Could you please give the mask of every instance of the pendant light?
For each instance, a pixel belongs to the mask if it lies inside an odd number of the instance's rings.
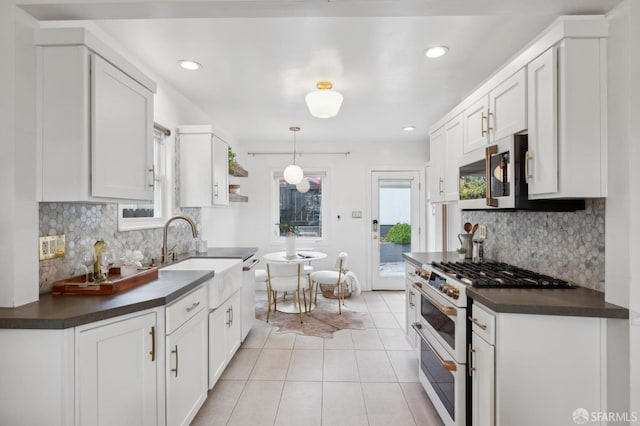
[[[293,163],[285,168],[284,173],[284,178],[286,182],[293,185],[297,185],[302,181],[304,177],[304,173],[302,169],[296,164],[296,132],[300,131],[299,127],[292,126],[288,130],[292,131],[294,136],[293,141]]]
[[[332,82],[318,82],[316,85],[317,90],[311,92],[306,95],[305,100],[312,116],[319,118],[330,118],[337,115],[343,101],[343,95],[336,91],[332,90]]]
[[[301,193],[305,193],[309,191],[310,187],[310,183],[308,179],[304,179],[296,185],[297,190]]]

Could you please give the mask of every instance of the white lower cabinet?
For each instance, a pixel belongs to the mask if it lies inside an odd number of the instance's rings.
[[[572,415],[575,409],[582,408],[590,412],[607,411],[601,393],[606,387],[606,355],[602,348],[606,347],[606,336],[607,320],[602,318],[504,313],[497,313],[476,302],[472,308],[472,340],[469,352],[468,367],[472,382],[472,426],[492,425],[509,426],[569,425],[573,423]]]
[[[206,287],[202,285],[166,308],[167,329],[166,346],[166,402],[167,426],[188,425],[195,416],[207,397],[207,355],[208,341],[207,330]]]
[[[95,323],[80,327],[76,331],[77,346],[76,425],[155,425],[160,423],[159,414],[158,388],[159,378],[157,338],[158,328],[158,311],[147,311],[139,315],[105,322]]]
[[[469,368],[473,378],[472,385],[472,412],[473,426],[491,426],[495,424],[495,347],[474,332],[472,335],[472,348],[470,352],[470,363]]]
[[[418,317],[420,309],[420,296],[413,287],[413,282],[411,278],[415,275],[415,266],[406,261],[406,268],[405,283],[406,287],[405,292],[405,310],[406,314],[405,321],[405,328],[407,341],[413,349],[418,349],[418,335],[411,325],[418,321]]]
[[[240,291],[236,291],[229,299],[214,310],[209,313],[209,389],[213,388],[240,345],[241,339],[241,325],[240,310],[241,300]]]

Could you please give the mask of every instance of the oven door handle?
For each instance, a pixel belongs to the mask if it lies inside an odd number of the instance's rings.
[[[491,184],[492,171],[491,168],[491,156],[498,153],[498,149],[497,145],[492,145],[485,148],[485,162],[486,184],[486,205],[492,207],[498,207],[498,200],[492,197]]]
[[[456,308],[443,305],[436,301],[423,290],[421,283],[415,283],[415,281],[412,285],[415,289],[419,291],[421,295],[428,299],[430,303],[446,316],[456,316],[457,312]]]
[[[442,368],[448,371],[457,371],[457,364],[452,361],[447,361],[443,359],[431,344],[428,340],[426,336],[422,331],[422,324],[418,323],[413,323],[412,327],[420,337],[429,347],[442,366]]]

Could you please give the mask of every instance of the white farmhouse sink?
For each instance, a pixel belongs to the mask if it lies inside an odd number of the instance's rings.
[[[197,270],[215,270],[214,278],[208,282],[208,289],[209,309],[215,309],[237,291],[242,287],[242,259],[197,258],[191,258],[163,268],[160,270],[171,270],[175,271],[184,270],[192,271]]]

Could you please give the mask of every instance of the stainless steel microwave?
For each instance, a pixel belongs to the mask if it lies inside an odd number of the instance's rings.
[[[461,157],[459,164],[459,207],[464,210],[477,210],[500,209],[554,211],[574,211],[584,209],[584,200],[528,200],[528,185],[526,177],[528,142],[527,135],[514,135],[499,140],[496,144],[488,146],[483,150],[477,150]]]

